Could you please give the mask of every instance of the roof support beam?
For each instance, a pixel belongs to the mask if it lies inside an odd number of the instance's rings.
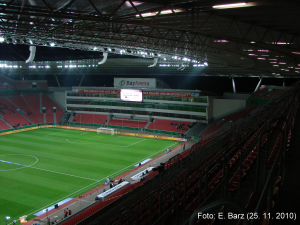
[[[232,81],[233,91],[233,93],[236,93],[236,88],[234,78],[235,77],[231,77]]]
[[[255,93],[259,88],[260,87],[262,80],[262,76],[259,80],[259,81],[254,91]]]

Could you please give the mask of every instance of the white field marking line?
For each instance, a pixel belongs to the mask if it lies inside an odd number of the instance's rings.
[[[125,147],[123,148],[129,147],[133,145],[137,144],[143,141],[147,140],[149,139],[143,139],[137,142],[135,142],[126,146],[115,145],[111,144],[104,143],[98,142],[100,143],[90,142],[77,142],[71,141],[67,139],[66,140],[67,142],[75,144],[97,144],[106,145],[120,147]]]
[[[44,137],[53,135],[57,134],[61,134],[59,133],[70,131],[68,130],[63,130],[65,131],[57,132],[53,133],[44,135]]]
[[[143,141],[147,140],[148,139],[143,139],[139,141],[134,143],[127,146],[123,146],[125,147],[128,147],[134,145]]]
[[[10,171],[15,170],[28,168],[32,166],[38,162],[38,158],[34,156],[30,155],[18,154],[5,154],[8,155],[21,155],[28,156],[32,157],[36,159],[36,160],[37,161],[32,164],[23,166],[23,167],[12,169],[4,170],[0,170],[0,172],[3,171]],[[0,155],[0,157],[2,156],[6,156],[4,155]]]
[[[70,141],[67,139],[65,140],[68,142],[74,144],[97,144],[93,142],[78,142]],[[119,145],[118,147],[120,147]]]
[[[132,166],[136,165],[140,162],[143,161],[148,158],[158,153],[163,151],[167,148],[169,148],[178,143],[178,142],[174,143],[172,145],[168,146],[165,148],[157,152],[150,155],[143,159],[139,160],[139,161],[132,164],[112,174],[106,177],[113,177],[114,175],[119,173],[123,171]],[[105,179],[102,179],[98,181],[104,180]]]
[[[95,181],[97,182],[98,180],[93,179],[79,176],[74,175],[70,174],[63,173],[55,171],[45,169],[34,167],[30,166],[32,167],[28,167],[31,168],[44,171],[55,173],[68,176],[79,178],[84,179]]]
[[[65,200],[66,198],[71,196],[83,190],[84,190],[89,187],[98,183],[99,182],[95,182],[91,184],[78,190],[79,191],[76,191],[64,197],[57,200],[56,201],[49,204],[45,206],[44,207],[37,210],[27,215],[29,215],[34,214],[41,211],[42,210],[51,206],[52,206],[58,202],[62,201],[60,200]]]
[[[112,139],[120,139],[124,137],[120,135],[119,135],[116,137]],[[114,136],[115,136],[115,135],[114,134]]]
[[[178,142],[175,143],[157,152],[152,154],[153,155],[150,155],[146,158],[144,160],[160,152],[164,151],[168,148],[169,148],[178,143]],[[125,176],[129,176],[129,175],[134,173],[137,171],[133,171],[133,172]],[[161,155],[160,157],[156,159],[156,160],[162,157]],[[136,163],[134,164],[132,165],[134,165],[138,164]],[[143,161],[143,160],[144,159],[140,160]]]
[[[74,195],[74,194],[86,189],[91,186],[94,185],[103,180],[103,181],[107,179],[105,178],[103,178],[99,180],[98,181],[91,184],[83,188],[79,189],[79,190],[68,195],[49,204],[44,207],[37,210],[27,215],[35,214],[33,213],[39,212],[44,209],[50,207],[48,206],[52,206],[58,202],[62,200],[65,200],[66,198],[71,196]],[[129,167],[130,167],[137,164],[139,162],[135,163],[120,170],[112,174],[105,176],[108,177],[112,177],[116,174],[117,174],[122,171],[128,168]],[[164,149],[157,152],[153,154],[148,156],[149,157],[162,151],[166,149],[165,147]],[[171,147],[176,144],[179,142],[177,142],[167,147],[167,148]],[[48,216],[54,215],[52,214],[56,214],[54,213],[49,215]]]

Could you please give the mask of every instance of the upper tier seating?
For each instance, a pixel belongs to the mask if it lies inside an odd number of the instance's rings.
[[[147,128],[147,129],[151,129],[167,131],[178,132],[185,133],[188,128],[188,124],[189,126],[190,122],[178,121],[171,120],[167,120],[155,119],[155,121],[150,124]],[[176,127],[180,124],[184,129],[178,128]],[[176,124],[177,125],[172,125],[172,124]]]
[[[250,108],[243,110],[233,114],[227,116],[221,119],[216,121],[210,125],[207,129],[200,134],[201,137],[204,137],[208,135],[212,135],[215,133],[217,134],[225,130],[230,127],[223,126],[226,124],[231,121],[232,122],[234,122],[240,119],[241,118],[243,118],[255,109],[257,108],[255,107],[250,107]]]
[[[97,124],[104,124],[106,122],[108,115],[89,114],[77,114],[77,116],[74,116],[72,122],[78,123],[82,123]]]
[[[282,93],[286,91],[285,89],[271,89],[271,90],[268,88],[261,88],[261,89],[255,92],[251,97],[256,98],[268,99],[272,99],[277,97],[282,94]]]
[[[36,86],[34,88],[32,85],[33,81],[19,81],[15,81],[7,77],[3,76],[0,75],[0,90],[15,90],[19,89],[20,90],[46,90],[47,88],[47,81],[34,81],[36,84]],[[5,82],[8,85],[4,85]]]
[[[29,125],[30,123],[30,121],[16,111],[17,107],[4,97],[1,97],[0,100],[0,105],[1,107],[0,112],[5,120],[12,126],[22,126],[26,124]]]
[[[0,76],[0,79],[1,89],[17,89],[17,88],[14,81],[4,76]],[[7,83],[7,87],[4,86],[4,83]]]
[[[36,87],[32,87],[32,81],[19,81],[15,82],[17,89],[22,90],[31,90],[29,89],[36,90],[47,89],[47,82],[45,81],[36,81]]]

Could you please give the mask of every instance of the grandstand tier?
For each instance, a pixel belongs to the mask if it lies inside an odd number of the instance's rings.
[[[17,107],[12,103],[4,97],[1,97],[0,100],[0,105],[1,107],[0,112],[2,116],[2,120],[3,119],[12,126],[16,126],[16,127],[20,126],[29,125],[30,123],[30,121],[28,120],[17,111]]]
[[[130,120],[114,119],[110,119],[108,123],[108,125],[118,126],[127,127],[144,128],[146,126],[147,122],[141,121]]]
[[[108,115],[91,114],[87,114],[79,113],[77,115],[73,117],[72,122],[75,123],[81,123],[92,124],[96,124],[101,125],[99,124],[104,124],[108,118]]]
[[[12,101],[15,101],[18,106],[26,108],[26,114],[28,111],[32,113],[30,118],[34,118],[33,122],[37,124],[40,123],[44,123],[44,118],[43,113],[40,112],[40,95],[36,94],[28,94],[30,95],[25,95],[21,97],[20,96],[16,97],[11,97]],[[54,123],[53,111],[53,107],[56,107],[57,111],[56,112],[56,122],[59,122],[63,114],[63,110],[53,101],[48,96],[44,94],[43,96],[42,94],[42,107],[46,107],[46,123]]]
[[[32,94],[34,95],[25,95],[21,97],[23,98],[25,103],[30,106],[30,108],[35,116],[36,116],[38,121],[41,123],[45,122],[44,121],[43,115],[40,111],[40,96],[36,94]]]
[[[0,130],[10,129],[11,127],[7,124],[1,119],[0,120]]]
[[[53,107],[56,107],[56,123],[59,122],[60,118],[62,117],[64,112],[63,111],[50,97],[46,95],[42,95],[42,107],[46,107],[46,119],[47,123],[54,123],[53,111]]]
[[[231,124],[232,123],[244,118],[246,118],[246,116],[249,116],[249,112],[250,113],[257,108],[253,106],[235,113],[229,115],[217,120],[208,126],[199,136],[203,138],[205,137],[209,137],[210,138],[221,133],[230,128]]]
[[[14,81],[4,76],[0,76],[0,82],[1,88],[2,90],[17,89],[17,87]],[[6,84],[8,85],[3,85]]]
[[[147,128],[147,129],[160,130],[167,131],[184,133],[185,132],[188,130],[188,124],[189,126],[190,122],[177,121],[173,120],[169,120],[155,119],[155,121],[150,124]]]
[[[24,111],[24,113],[28,119],[30,119],[34,124],[38,124],[43,122],[39,120],[35,113],[25,101],[23,97],[21,96],[12,96],[14,97],[9,97],[7,98],[13,102]]]
[[[209,208],[216,205],[220,207],[218,211],[223,212],[223,206],[231,206],[238,203],[238,207],[243,208],[250,212],[254,212],[258,215],[275,215],[278,202],[278,193],[281,189],[281,183],[285,167],[284,157],[290,150],[290,140],[293,133],[296,117],[300,122],[299,105],[299,86],[296,90],[291,90],[288,94],[266,106],[254,111],[254,107],[242,111],[227,117],[217,125],[227,124],[226,120],[236,121],[236,126],[232,126],[219,137],[205,143],[196,143],[179,157],[171,158],[164,164],[157,168],[150,181],[141,182],[142,186],[139,188],[131,187],[125,198],[116,198],[113,204],[106,205],[104,209],[85,211],[73,217],[72,221],[82,224],[105,224],[110,225],[138,223],[143,224],[152,224],[159,221],[163,224],[184,224],[190,219],[197,224],[217,224],[220,220],[214,219],[189,218],[194,211],[205,201],[204,205]],[[259,224],[268,224],[273,217],[260,218]],[[244,221],[232,220],[226,224],[240,224]],[[76,224],[68,220],[65,224]],[[131,211],[124,211],[127,207]],[[162,173],[163,169],[168,171]],[[300,124],[298,121],[298,129]],[[215,199],[223,199],[218,201]],[[249,112],[252,112],[248,117]]]

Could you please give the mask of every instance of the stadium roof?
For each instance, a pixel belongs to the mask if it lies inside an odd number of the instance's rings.
[[[1,54],[2,67],[13,65],[3,60],[14,60],[17,66],[22,66],[23,73],[31,65],[49,66],[54,72],[59,73],[60,65],[64,67],[66,63],[74,65],[95,65],[95,70],[90,70],[89,73],[99,74],[99,68],[108,74],[120,74],[120,68],[124,68],[130,72],[137,70],[146,74],[168,74],[216,76],[298,77],[300,70],[300,18],[299,14],[300,2],[295,0],[262,0],[245,2],[229,0],[192,0],[188,1],[178,0],[171,1],[163,0],[146,0],[140,1],[124,0],[3,0],[0,3],[0,34],[4,43],[12,43],[7,51],[17,52],[15,48],[21,44],[39,46],[52,46],[52,48],[38,47],[36,61],[28,65],[16,55],[11,57],[7,54]],[[108,53],[107,62],[97,65],[103,58],[104,53]],[[53,48],[63,48],[63,50],[53,51]],[[82,61],[82,59],[91,59],[94,61]],[[28,51],[21,55],[30,55]],[[237,6],[232,3],[243,3]],[[226,6],[221,4],[231,4]]]

